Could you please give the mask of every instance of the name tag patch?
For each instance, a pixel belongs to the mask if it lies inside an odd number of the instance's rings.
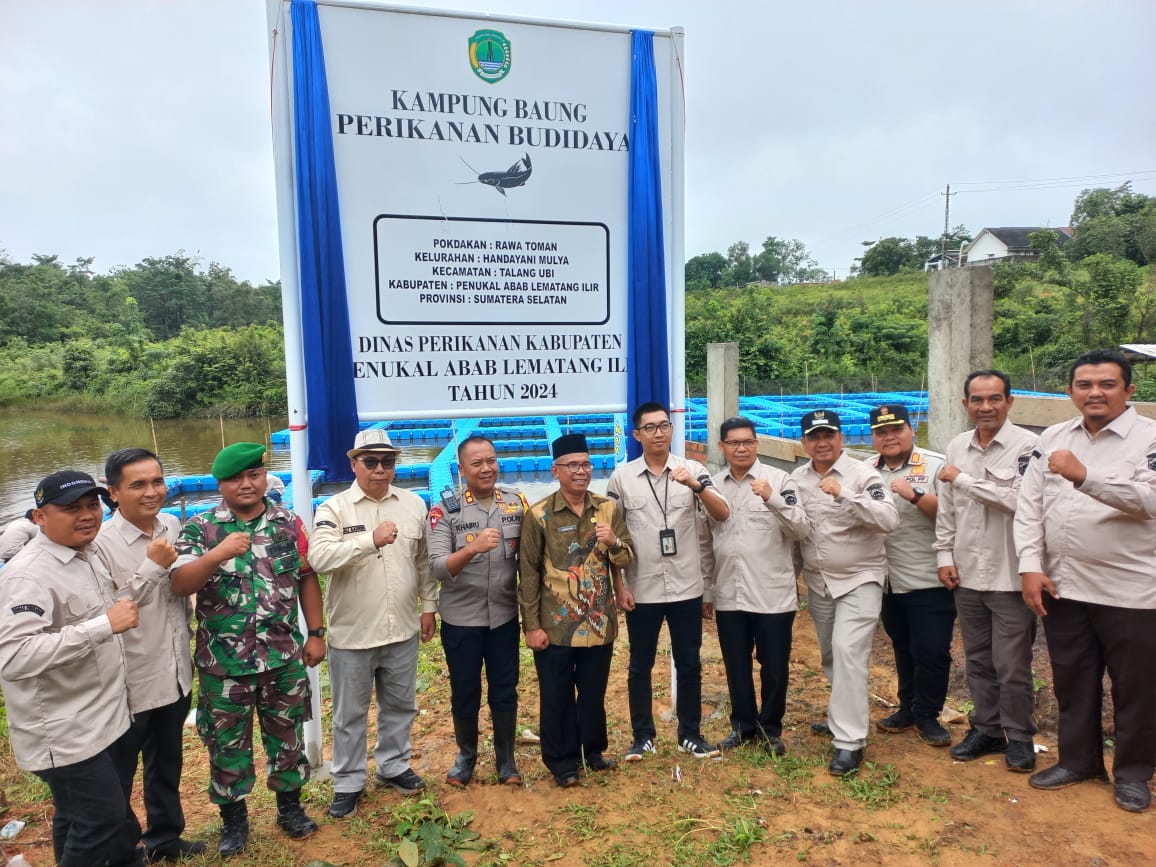
[[[347,526],[342,529],[343,534],[359,533],[367,531],[365,525],[353,525],[351,526]]]
[[[13,606],[11,610],[13,614],[26,613],[33,613],[39,616],[43,616],[45,612],[44,609],[37,605],[33,604],[22,604]]]

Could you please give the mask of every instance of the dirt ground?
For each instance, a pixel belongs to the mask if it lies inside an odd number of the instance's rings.
[[[462,791],[443,782],[455,751],[445,677],[437,656],[428,656],[433,675],[419,698],[420,715],[413,729],[414,768],[428,783],[423,803],[456,815],[469,811],[484,851],[461,852],[466,863],[531,865],[802,864],[1081,865],[1091,866],[1156,864],[1156,810],[1134,816],[1115,807],[1110,784],[1087,783],[1057,792],[1034,791],[1024,775],[1007,772],[1001,755],[971,763],[954,763],[945,750],[925,746],[912,734],[871,734],[866,763],[857,779],[838,780],[825,772],[831,745],[809,733],[809,722],[825,718],[827,689],[810,620],[804,610],[797,617],[784,737],[790,753],[777,761],[750,745],[716,760],[699,761],[676,752],[669,703],[669,669],[662,654],[655,672],[655,708],[660,730],[657,756],[586,778],[579,788],[561,790],[554,785],[532,742],[519,745],[519,764],[527,782],[522,790],[497,785],[488,741],[473,785]],[[291,842],[274,828],[272,795],[260,788],[251,799],[252,842],[246,854],[231,863],[270,865],[364,865],[393,863],[397,840],[393,827],[411,804],[393,791],[371,790],[354,820],[336,821],[324,815],[332,790],[327,782],[306,788],[307,810],[322,823],[320,832],[306,842]],[[7,857],[22,851],[31,865],[51,865],[50,803],[22,802],[13,794],[28,792],[10,770],[0,777],[10,804],[2,819],[25,818],[30,822],[16,840],[2,844]],[[217,846],[217,818],[205,795],[207,772],[203,748],[190,728],[183,791],[190,836]],[[713,625],[708,622],[703,644],[704,734],[716,741],[729,732],[726,682]],[[626,645],[622,634],[607,696],[611,749],[619,757],[630,741],[625,682]],[[882,628],[877,633],[871,668],[872,720],[887,715],[896,695],[891,652]],[[1037,651],[1040,768],[1055,762],[1055,707],[1049,691],[1050,667],[1043,647]],[[532,663],[523,666],[519,728],[537,729],[537,694]],[[956,711],[967,710],[958,637],[949,705]],[[957,742],[967,725],[962,717],[948,726]],[[207,856],[193,863],[217,863]]]

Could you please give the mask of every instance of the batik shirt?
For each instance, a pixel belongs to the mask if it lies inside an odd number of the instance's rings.
[[[197,621],[195,664],[205,673],[221,677],[255,674],[279,668],[300,657],[303,644],[298,624],[298,586],[301,578],[313,573],[307,561],[308,542],[300,517],[266,499],[266,511],[250,521],[239,520],[223,502],[215,510],[191,518],[182,530],[177,546],[179,557],[172,569],[186,565],[216,546],[231,532],[245,532],[251,537],[251,548],[243,555],[223,562],[197,595]]]
[[[610,566],[625,567],[633,557],[632,543],[620,511],[613,500],[588,493],[581,516],[575,515],[559,490],[532,506],[522,525],[518,596],[524,631],[543,629],[552,645],[579,647],[598,646],[614,642],[617,631],[617,614]],[[595,534],[595,523],[609,524],[620,542],[617,548],[598,543]]]

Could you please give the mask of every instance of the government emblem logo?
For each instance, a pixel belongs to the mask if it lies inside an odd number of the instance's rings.
[[[472,69],[477,76],[488,83],[495,83],[506,77],[510,70],[511,62],[511,43],[502,32],[490,29],[482,29],[469,38],[469,58]]]

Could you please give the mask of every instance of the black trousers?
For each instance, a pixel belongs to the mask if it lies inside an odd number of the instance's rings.
[[[141,837],[148,851],[177,841],[186,826],[180,798],[180,785],[183,763],[183,729],[191,704],[191,694],[186,694],[174,703],[136,714],[128,731],[109,748],[130,812],[132,789],[139,757],[143,755],[143,799],[146,811],[147,829]]]
[[[1053,686],[1059,708],[1059,764],[1071,771],[1091,775],[1103,771],[1102,692],[1103,675],[1106,668],[1110,679],[1115,715],[1115,739],[1113,775],[1117,782],[1144,782],[1151,779],[1156,761],[1156,685],[1152,668],[1156,655],[1156,610],[1124,608],[1056,598],[1044,593],[1043,597],[1047,616],[1042,619],[1053,668]]]
[[[97,865],[135,865],[143,863],[137,846],[140,836],[140,827],[122,794],[122,790],[110,752],[106,749],[89,759],[69,765],[34,772],[50,787],[55,809],[52,831],[55,858],[59,867],[93,867]]]
[[[653,739],[656,734],[652,708],[652,674],[661,626],[665,618],[670,634],[673,660],[676,667],[678,738],[701,736],[701,676],[702,596],[694,599],[668,603],[637,604],[634,610],[626,613],[626,622],[630,644],[628,668],[628,696],[634,740]]]
[[[745,739],[759,735],[761,729],[767,736],[780,737],[782,733],[782,720],[786,704],[794,611],[774,614],[716,610],[715,615],[720,649],[726,670],[731,706],[730,722],[733,730]],[[757,707],[753,678],[752,649],[760,665],[760,686],[761,710]]]
[[[557,778],[576,773],[581,765],[583,754],[587,757],[602,754],[608,746],[606,715],[604,701],[613,652],[613,644],[590,647],[571,647],[552,644],[542,651],[535,651],[534,658],[539,681],[541,750],[543,763]]]
[[[952,659],[950,651],[957,611],[952,591],[943,586],[902,593],[884,593],[881,613],[882,623],[893,645],[897,673],[900,708],[909,712],[916,721],[939,718],[947,693]]]
[[[480,711],[482,690],[481,681],[483,664],[488,682],[488,702],[491,712],[517,711],[517,687],[519,676],[519,648],[520,634],[517,616],[507,623],[493,629],[485,627],[456,626],[442,621],[441,636],[451,684],[451,712],[456,717],[476,719]]]

